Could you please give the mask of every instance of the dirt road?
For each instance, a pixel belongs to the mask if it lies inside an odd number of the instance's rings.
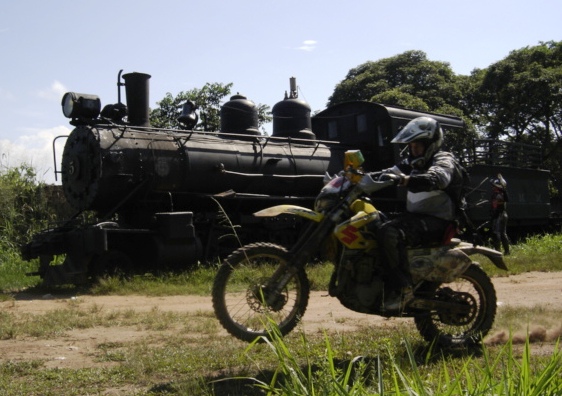
[[[97,328],[69,331],[63,336],[52,339],[37,339],[30,337],[24,337],[0,341],[0,355],[4,359],[18,361],[36,359],[46,359],[46,366],[59,367],[86,367],[98,365],[91,356],[97,345],[108,342],[132,342],[151,335],[135,328],[117,326],[109,328],[104,327],[102,332]],[[211,296],[181,296],[159,297],[133,296],[73,296],[31,295],[21,294],[13,301],[0,302],[0,309],[4,312],[42,314],[50,310],[63,309],[72,304],[79,303],[80,307],[95,307],[106,312],[133,310],[139,312],[146,312],[156,308],[160,311],[185,312],[212,312]],[[533,272],[493,279],[498,298],[498,312],[509,307],[542,307],[554,309],[562,309],[562,272],[548,273]],[[357,325],[367,323],[371,326],[395,326],[397,322],[412,319],[389,319],[352,312],[341,306],[336,299],[328,296],[326,292],[313,292],[303,322],[305,331],[312,332],[321,329],[337,331],[352,331]],[[540,327],[532,328],[534,324],[525,324],[533,332],[536,341],[551,341],[559,337],[562,331],[562,318],[553,318],[553,325],[549,328]],[[494,329],[487,339],[487,343],[503,342],[509,333],[507,329]]]

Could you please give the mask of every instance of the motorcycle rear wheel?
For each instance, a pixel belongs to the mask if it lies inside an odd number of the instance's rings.
[[[309,300],[310,288],[309,281],[304,270],[300,268],[286,286],[279,294],[273,293],[266,287],[266,283],[280,266],[287,266],[287,251],[284,247],[270,243],[255,243],[239,248],[226,258],[216,274],[213,285],[212,298],[215,314],[222,326],[232,335],[243,341],[252,342],[258,337],[270,338],[275,330],[270,324],[275,323],[281,334],[285,335],[295,328],[305,312]],[[269,298],[270,304],[264,301]]]
[[[455,314],[434,311],[414,316],[416,327],[425,340],[429,342],[435,341],[441,346],[464,346],[478,344],[489,331],[493,324],[496,315],[497,299],[494,287],[490,278],[478,265],[471,264],[465,272],[453,282],[444,284],[427,282],[416,291],[417,295],[444,301],[454,301],[471,307],[466,314]]]

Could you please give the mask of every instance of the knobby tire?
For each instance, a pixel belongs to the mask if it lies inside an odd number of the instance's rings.
[[[271,307],[264,302],[263,296],[268,293],[264,285],[278,267],[288,265],[287,250],[282,246],[270,243],[254,243],[238,249],[226,258],[216,274],[212,291],[213,308],[220,323],[230,334],[243,341],[251,342],[257,339],[271,338],[274,330],[273,322],[283,336],[293,330],[304,314],[309,300],[310,288],[309,281],[303,268],[299,269]]]
[[[433,283],[428,282],[422,285],[416,294],[423,295],[428,298],[434,298],[446,300],[445,296],[451,291],[464,298],[462,303],[470,307],[470,314],[464,315],[457,315],[434,311],[415,316],[415,323],[418,330],[427,342],[436,342],[440,345],[447,346],[462,346],[478,344],[491,329],[496,315],[497,299],[494,287],[490,278],[478,265],[471,264],[461,276],[453,282],[445,284]]]

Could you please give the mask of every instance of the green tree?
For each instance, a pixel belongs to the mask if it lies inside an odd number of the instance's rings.
[[[472,94],[475,114],[475,122],[480,123],[487,136],[494,139],[501,138],[509,141],[536,144],[540,144],[543,150],[544,167],[550,170],[558,183],[559,190],[562,178],[562,42],[549,41],[532,47],[527,47],[513,51],[504,59],[491,65],[487,69],[474,71],[472,75],[474,90]]]
[[[44,197],[45,187],[44,183],[37,183],[35,170],[30,166],[23,164],[17,167],[0,170],[0,250],[15,249],[28,240],[32,234],[40,230],[50,221],[54,221],[56,216],[55,212]]]
[[[504,59],[493,64],[475,77],[479,79],[478,88],[474,98],[477,104],[476,110],[480,118],[480,122],[484,123],[488,135],[493,138],[507,137],[514,141],[535,141],[547,142],[552,139],[560,139],[562,130],[562,42],[547,42],[534,47],[526,47],[512,52]]]
[[[164,128],[179,128],[180,124],[176,119],[181,115],[183,104],[189,100],[195,104],[199,111],[200,116],[197,124],[193,129],[208,131],[217,131],[220,127],[220,108],[221,100],[231,93],[232,82],[228,84],[216,83],[206,83],[204,87],[200,89],[195,88],[188,91],[181,91],[174,98],[170,92],[159,102],[157,102],[159,107],[151,111],[150,116],[150,121],[153,126]]]
[[[426,54],[422,51],[407,51],[399,55],[374,62],[370,61],[350,70],[344,80],[338,84],[329,100],[330,105],[352,100],[383,101],[387,104],[394,104],[422,111],[436,111],[445,105],[455,106],[461,99],[462,95],[457,83],[457,78],[448,63],[428,60]],[[388,99],[395,103],[387,103]]]
[[[422,111],[429,112],[430,110],[429,106],[421,99],[411,94],[403,92],[400,88],[393,88],[392,89],[382,92],[371,97],[370,101],[379,103],[383,103],[389,105],[395,105],[418,110],[418,111]]]
[[[220,128],[220,113],[221,103],[226,96],[230,95],[233,83],[224,84],[220,83],[206,83],[204,87],[200,89],[195,88],[188,91],[181,91],[174,97],[171,93],[167,93],[165,97],[157,103],[158,107],[150,112],[150,121],[153,126],[174,129],[182,127],[176,119],[181,115],[184,103],[190,101],[197,107],[199,114],[199,120],[193,129],[207,131],[218,131]],[[257,104],[258,114],[258,122],[260,126],[271,121],[270,110],[268,105]]]

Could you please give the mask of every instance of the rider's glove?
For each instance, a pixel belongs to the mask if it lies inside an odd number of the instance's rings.
[[[403,176],[392,173],[383,173],[379,176],[378,180],[381,181],[391,181],[395,185],[401,184],[403,179]]]

